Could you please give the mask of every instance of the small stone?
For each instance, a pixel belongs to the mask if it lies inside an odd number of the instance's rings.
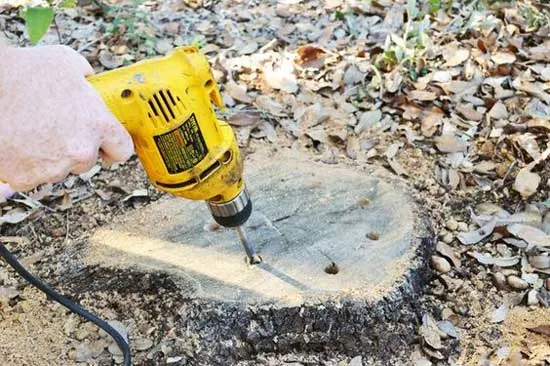
[[[75,338],[79,341],[81,341],[87,338],[89,335],[90,334],[87,329],[81,329],[83,328],[79,329],[78,329],[75,334]]]
[[[444,258],[439,256],[432,256],[431,259],[432,267],[440,273],[446,273],[450,271],[451,270],[451,266],[449,262]]]
[[[166,24],[165,28],[166,32],[173,35],[177,35],[179,33],[180,27],[179,23],[175,22],[171,22],[167,24]]]
[[[92,357],[95,358],[99,357],[104,351],[107,346],[107,342],[105,340],[101,339],[99,340],[94,342],[91,346],[92,353]]]
[[[452,219],[447,220],[446,225],[447,229],[451,231],[456,231],[458,227],[458,222],[455,220],[451,218]]]
[[[527,289],[529,285],[528,284],[527,282],[523,280],[519,277],[514,275],[512,275],[507,278],[507,282],[509,286],[515,289],[522,290]]]
[[[458,225],[457,230],[461,232],[467,232],[468,230],[468,224],[464,222],[458,222]]]
[[[77,356],[77,353],[75,349],[71,349],[68,353],[68,358],[73,361],[75,361]]]
[[[65,322],[64,327],[64,331],[66,336],[69,336],[75,332],[77,327],[79,323],[79,319],[76,317],[71,317]]]
[[[124,360],[124,357],[122,356],[113,356],[113,359],[116,364],[122,364]]]
[[[530,306],[538,305],[539,302],[538,298],[538,294],[537,290],[533,289],[529,291],[527,297],[527,304]]]
[[[376,232],[372,231],[374,232],[369,232],[367,235],[367,237],[371,240],[379,240],[380,236],[381,235],[377,232]]]
[[[92,350],[89,345],[90,344],[82,343],[76,346],[76,356],[75,361],[78,362],[85,362],[92,358],[93,354]]]
[[[500,163],[502,164],[498,164],[496,168],[496,172],[499,178],[503,178],[506,174],[508,170],[509,166],[509,164],[505,163]]]
[[[493,273],[493,281],[496,288],[497,286],[497,289],[502,290],[506,288],[506,284],[507,282],[506,278],[504,274],[500,272],[495,272],[497,273]]]
[[[144,351],[149,349],[153,346],[153,342],[151,340],[142,338],[141,338],[134,340],[133,345],[137,351]]]
[[[349,366],[363,366],[362,357],[363,356],[357,356],[353,358],[348,365]]]
[[[31,311],[32,310],[32,306],[29,301],[24,300],[24,301],[19,302],[14,308],[15,311],[19,313],[27,313]]]
[[[19,295],[19,291],[15,290],[14,288],[4,287],[0,287],[0,306],[2,305],[7,306],[10,300],[15,298]]]
[[[122,356],[123,354],[122,350],[119,347],[116,342],[112,342],[108,347],[108,351],[114,356]]]
[[[443,242],[448,244],[452,243],[454,238],[452,233],[447,233],[442,239]]]

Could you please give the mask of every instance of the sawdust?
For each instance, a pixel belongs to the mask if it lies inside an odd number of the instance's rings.
[[[34,288],[28,287],[19,295],[25,300],[17,304],[14,308],[0,309],[0,348],[0,365],[40,366],[72,364],[66,354],[68,339],[62,330],[67,317],[64,308],[46,299],[44,295]]]
[[[530,364],[538,364],[544,360],[550,358],[550,337],[547,335],[543,335],[532,332],[528,328],[546,325],[550,327],[550,312],[548,308],[538,307],[533,309],[521,306],[512,308],[501,328],[502,334],[502,344],[510,347],[511,353],[524,352],[531,355],[533,357],[529,360]],[[535,349],[546,349],[546,357],[541,359],[537,357]]]
[[[526,355],[531,355],[531,359],[527,360],[526,365],[539,365],[544,363],[545,355],[550,356],[550,337],[543,335],[537,334],[528,330],[530,328],[545,325],[550,325],[550,311],[546,308],[539,307],[533,308],[519,306],[511,308],[505,320],[499,327],[500,335],[497,342],[489,347],[485,341],[479,337],[481,333],[487,331],[487,321],[482,320],[478,321],[476,326],[465,334],[462,343],[471,345],[474,352],[462,354],[458,364],[465,365],[480,365],[489,360],[496,365],[510,365],[514,356],[519,352],[521,352]],[[497,350],[502,349],[506,357],[499,357]],[[543,358],[537,357],[542,353]]]

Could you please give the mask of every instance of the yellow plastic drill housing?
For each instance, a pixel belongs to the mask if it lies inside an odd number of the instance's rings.
[[[132,137],[137,155],[153,185],[159,189],[180,197],[195,200],[204,200],[215,205],[232,201],[246,189],[242,179],[243,167],[242,160],[233,130],[227,123],[218,119],[211,103],[223,108],[222,100],[207,59],[194,46],[178,47],[165,56],[142,61],[129,66],[91,76],[88,79],[100,93],[103,99],[114,115],[125,127]]]

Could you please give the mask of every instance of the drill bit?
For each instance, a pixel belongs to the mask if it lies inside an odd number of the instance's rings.
[[[246,234],[246,233],[242,227],[243,226],[237,226],[236,229],[239,238],[244,249],[246,253],[250,264],[258,264],[262,262],[262,258],[256,254],[254,247],[251,245]]]

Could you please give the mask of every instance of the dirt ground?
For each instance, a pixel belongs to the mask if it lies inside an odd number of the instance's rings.
[[[544,265],[550,245],[549,156],[550,111],[548,38],[550,23],[549,6],[535,1],[412,2],[394,1],[175,1],[149,1],[132,4],[87,2],[59,13],[55,26],[41,42],[67,44],[81,52],[100,71],[166,52],[174,46],[195,43],[208,55],[228,109],[222,116],[233,125],[244,154],[261,154],[268,150],[289,149],[330,164],[380,167],[405,181],[430,220],[437,237],[436,253],[431,261],[433,277],[420,300],[426,310],[415,340],[400,354],[383,362],[376,357],[323,351],[315,352],[263,353],[241,361],[241,365],[548,365],[550,361],[550,265]],[[188,302],[180,293],[178,280],[164,274],[85,266],[80,260],[92,231],[128,211],[139,210],[164,195],[150,185],[139,161],[134,157],[124,164],[96,169],[87,176],[74,177],[1,203],[3,217],[1,240],[37,275],[130,335],[136,365],[194,365],[200,349],[198,335],[179,327]],[[122,361],[110,338],[47,299],[0,261],[0,365],[106,365]],[[12,43],[28,46],[23,21],[12,8],[1,10],[0,27]]]

